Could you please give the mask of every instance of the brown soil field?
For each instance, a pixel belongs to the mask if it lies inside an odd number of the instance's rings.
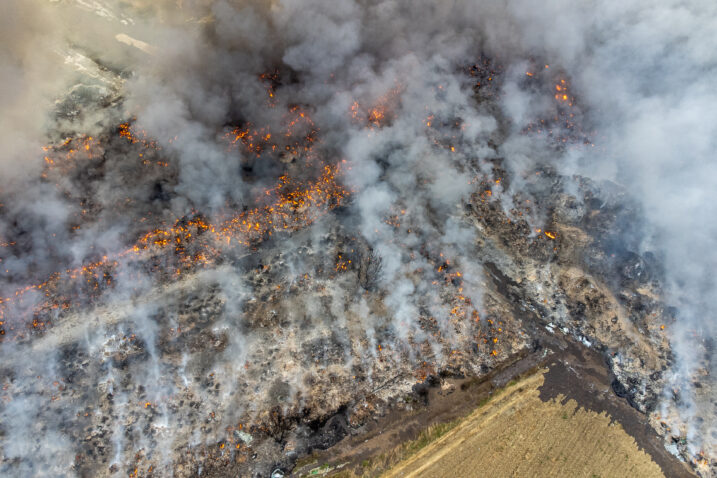
[[[614,393],[611,384],[613,379],[600,353],[564,338],[544,336],[541,341],[544,346],[514,357],[483,378],[446,378],[428,390],[425,406],[417,405],[413,411],[390,411],[327,450],[318,450],[298,462],[290,476],[309,478],[319,476],[343,478],[389,476],[454,477],[532,477],[536,476],[583,477],[687,477],[696,476],[686,465],[666,450],[661,439],[648,423],[646,417]]]
[[[653,477],[664,476],[659,466],[643,451],[639,449],[634,439],[606,414],[580,408],[574,400],[563,401],[561,397],[544,402],[540,398],[539,388],[545,383],[542,371],[507,388],[503,393],[475,411],[442,436],[396,466],[383,476],[390,477],[444,477],[467,476],[517,477],[540,476],[603,477]]]

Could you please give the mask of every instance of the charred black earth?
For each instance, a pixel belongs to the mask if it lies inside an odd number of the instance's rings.
[[[255,477],[300,475],[306,456],[341,457],[354,465],[371,452],[359,445],[384,427],[396,427],[407,440],[425,426],[455,417],[515,377],[541,366],[551,367],[542,393],[549,398],[562,394],[618,420],[669,476],[715,476],[715,387],[711,373],[714,342],[704,330],[688,330],[696,352],[680,382],[672,333],[681,326],[678,309],[668,303],[667,288],[673,283],[664,253],[644,247],[651,227],[633,188],[564,165],[587,151],[600,150],[608,142],[571,71],[543,59],[545,52],[516,53],[453,10],[426,6],[435,16],[428,24],[403,2],[345,2],[328,14],[312,3],[307,15],[297,2],[135,2],[51,2],[49,24],[99,17],[103,23],[90,29],[97,44],[81,44],[73,28],[58,54],[72,74],[48,114],[34,166],[0,188],[0,290],[0,473],[4,476]],[[441,395],[442,386],[460,388],[455,394]],[[306,29],[320,12],[326,22]]]

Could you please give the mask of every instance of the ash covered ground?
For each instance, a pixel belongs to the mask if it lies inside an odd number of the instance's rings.
[[[39,92],[9,94],[3,126],[7,171],[0,190],[1,330],[0,469],[5,476],[267,476],[277,468],[288,474],[299,458],[363,431],[366,424],[391,409],[406,409],[436,377],[483,377],[539,345],[541,335],[569,336],[602,353],[614,377],[613,390],[646,416],[667,447],[705,477],[715,473],[714,327],[710,312],[710,222],[665,206],[650,192],[653,182],[637,182],[639,163],[614,158],[619,147],[635,154],[636,143],[624,141],[609,119],[643,143],[637,111],[650,101],[674,101],[670,83],[683,78],[665,73],[666,92],[654,89],[633,109],[620,109],[595,92],[595,71],[581,70],[583,56],[609,66],[601,54],[626,45],[640,51],[644,37],[573,48],[563,56],[550,39],[538,49],[530,32],[546,29],[544,20],[529,28],[518,3],[503,11],[460,1],[449,7],[428,2],[345,2],[328,12],[317,2],[216,1],[176,2],[12,2],[4,76],[37,85]],[[679,151],[694,159],[682,172],[706,178],[692,185],[696,199],[710,187],[710,170],[699,165],[713,151],[694,142]],[[659,218],[676,216],[695,236],[676,248]],[[672,164],[668,140],[664,162],[651,147],[652,169]],[[602,31],[589,21],[579,25],[599,39]],[[47,79],[44,64],[58,68],[56,78]],[[629,83],[633,70],[611,70]],[[692,59],[711,73],[711,59]],[[630,92],[616,81],[615,97]]]

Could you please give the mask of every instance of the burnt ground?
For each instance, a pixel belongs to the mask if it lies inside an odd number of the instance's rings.
[[[545,334],[535,342],[533,349],[514,356],[483,378],[429,377],[424,384],[414,387],[414,392],[419,398],[413,411],[391,409],[386,415],[366,424],[360,432],[348,436],[335,445],[298,461],[290,476],[304,476],[319,467],[334,469],[328,476],[350,470],[360,475],[366,462],[388,453],[402,443],[416,439],[421,432],[434,425],[450,422],[468,415],[510,382],[536,372],[539,368],[547,367],[543,385],[539,388],[541,400],[548,401],[560,397],[562,404],[574,399],[582,409],[609,415],[612,421],[619,423],[643,451],[647,453],[667,477],[686,477],[695,476],[688,466],[666,450],[662,439],[649,424],[647,416],[632,407],[627,399],[615,392],[615,379],[601,354],[567,337],[558,337]]]
[[[371,284],[371,249],[330,215],[320,225],[326,233],[315,239],[309,229],[293,233],[291,242],[275,239],[231,264],[218,265],[149,291],[136,299],[65,317],[49,332],[17,345],[2,373],[8,390],[4,429],[40,457],[32,461],[3,460],[0,470],[20,476],[61,476],[57,471],[35,469],[35,463],[51,462],[77,476],[120,476],[123,468],[137,476],[268,476],[274,469],[303,471],[324,462],[356,464],[414,437],[430,425],[462,417],[515,377],[546,365],[551,367],[544,393],[546,399],[562,394],[593,410],[609,412],[672,477],[687,472],[660,444],[656,432],[684,447],[678,450],[686,456],[685,436],[661,423],[657,408],[665,384],[663,374],[671,364],[669,337],[661,326],[673,319],[660,297],[659,281],[631,273],[643,260],[614,250],[611,235],[621,215],[585,198],[595,186],[585,186],[580,214],[573,214],[569,196],[551,192],[545,200],[555,205],[549,235],[533,233],[525,221],[510,220],[499,203],[477,193],[465,210],[464,222],[476,228],[475,249],[455,268],[427,253],[422,260],[432,267],[434,302],[444,303],[438,314],[420,313],[419,326],[427,340],[401,339],[381,288]],[[473,275],[481,290],[480,316],[471,314],[472,303],[462,295],[458,271],[467,272],[472,262],[483,266]],[[63,430],[74,453],[47,448],[39,438],[54,426]],[[26,435],[16,434],[28,424],[8,421],[22,416],[10,412],[28,404],[41,427]],[[44,359],[25,364],[27,354]],[[54,367],[57,349],[62,367]]]
[[[20,476],[170,476],[181,477],[268,476],[274,468],[301,471],[308,460],[356,463],[414,437],[427,426],[461,417],[515,377],[546,365],[551,368],[544,390],[545,400],[560,394],[615,417],[670,475],[681,476],[682,466],[658,443],[657,432],[686,459],[697,465],[687,434],[679,428],[679,396],[665,406],[666,373],[673,364],[669,331],[676,321],[673,308],[664,302],[659,257],[640,250],[636,229],[641,213],[619,185],[561,176],[547,166],[528,172],[508,204],[499,198],[512,179],[496,158],[493,172],[476,176],[475,191],[452,213],[469,235],[464,250],[442,243],[443,221],[422,209],[385,218],[397,243],[382,257],[351,220],[351,203],[301,223],[308,227],[275,234],[211,259],[214,245],[202,216],[181,219],[175,226],[171,242],[157,237],[132,267],[147,273],[150,285],[131,295],[118,294],[66,312],[63,287],[87,296],[86,286],[58,280],[38,318],[3,338],[0,474]],[[392,281],[380,281],[382,260],[401,262],[400,282],[416,292],[399,296]],[[110,270],[95,272],[89,285],[111,278]],[[143,141],[116,148],[122,156],[130,146],[145,154]],[[115,163],[98,155],[87,160],[102,166]],[[417,308],[398,314],[396,302]],[[305,207],[286,217],[303,219]],[[178,240],[183,247],[159,249]],[[194,256],[205,260],[185,265]]]
[[[356,464],[416,436],[428,426],[462,417],[515,377],[546,365],[551,368],[544,391],[545,400],[561,394],[594,411],[605,411],[618,421],[671,477],[687,472],[659,443],[671,440],[684,457],[689,457],[686,436],[665,424],[658,408],[665,386],[664,373],[671,364],[669,337],[663,326],[674,319],[661,298],[660,282],[645,272],[649,261],[616,249],[613,235],[628,214],[588,199],[596,185],[586,184],[577,213],[572,198],[561,192],[546,193],[545,201],[554,206],[549,235],[533,231],[524,220],[511,220],[498,202],[478,193],[464,209],[464,223],[476,229],[475,247],[457,265],[428,250],[415,255],[427,266],[409,273],[419,283],[430,277],[425,305],[442,304],[435,314],[419,310],[420,335],[403,337],[386,301],[389,294],[371,280],[373,257],[370,248],[335,216],[324,217],[319,237],[310,230],[293,232],[290,241],[277,237],[248,254],[150,290],[141,296],[62,318],[48,333],[33,335],[7,352],[7,364],[0,372],[7,390],[3,429],[6,446],[16,443],[31,448],[36,460],[2,459],[0,471],[25,476],[118,476],[125,470],[137,476],[267,476],[275,469],[299,473],[324,462]],[[474,285],[481,290],[480,312],[460,290],[472,284],[458,279],[475,263],[483,266],[472,274]],[[55,427],[67,435],[67,447],[50,448],[40,439]],[[36,428],[24,435],[27,423],[21,421],[23,407],[31,408]],[[55,469],[38,469],[37,463],[56,463]],[[26,364],[28,353],[37,359]],[[544,178],[549,185],[560,179]]]
[[[646,416],[632,407],[627,399],[615,393],[615,378],[606,366],[604,359],[599,353],[571,341],[564,341],[565,348],[548,359],[549,372],[545,374],[545,382],[541,389],[540,398],[545,401],[561,396],[563,404],[573,398],[581,407],[598,413],[606,412],[612,420],[619,423],[629,435],[633,437],[640,448],[650,455],[667,477],[695,476],[686,465],[665,449],[663,440],[649,424]]]

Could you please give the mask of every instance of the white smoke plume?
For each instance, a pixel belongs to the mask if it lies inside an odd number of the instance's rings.
[[[523,173],[545,164],[565,175],[612,181],[626,187],[645,220],[625,234],[625,243],[658,256],[664,265],[667,302],[675,307],[675,322],[668,326],[674,358],[664,399],[666,410],[674,389],[681,389],[680,413],[673,426],[683,427],[695,454],[715,443],[716,425],[699,417],[714,404],[714,393],[695,389],[694,376],[714,373],[717,246],[716,94],[717,68],[717,7],[712,1],[601,1],[584,4],[563,0],[491,2],[407,0],[337,0],[330,3],[308,0],[59,0],[8,0],[0,24],[0,144],[1,297],[5,298],[56,273],[109,259],[113,283],[100,299],[66,279],[73,295],[101,312],[83,312],[71,334],[86,337],[81,354],[101,356],[102,385],[79,401],[111,407],[113,420],[105,442],[118,465],[138,448],[165,450],[164,463],[179,440],[171,435],[178,416],[162,405],[200,375],[223,388],[194,400],[229,404],[221,426],[261,413],[255,402],[239,403],[238,395],[250,387],[238,377],[256,356],[257,333],[246,326],[246,308],[279,315],[267,298],[253,297],[242,273],[247,268],[266,269],[266,264],[246,262],[255,245],[230,236],[227,246],[212,244],[211,268],[190,279],[199,288],[213,289],[213,298],[191,312],[192,298],[166,276],[183,274],[183,265],[157,255],[146,260],[164,272],[158,273],[129,253],[135,243],[150,252],[163,238],[157,233],[142,244],[141,237],[154,229],[186,228],[173,234],[212,234],[236,212],[265,207],[269,191],[285,176],[320,182],[327,164],[350,200],[340,203],[337,222],[354,241],[321,266],[350,269],[351,252],[363,248],[375,257],[370,286],[386,289],[385,310],[377,310],[349,281],[333,283],[286,314],[288,324],[310,324],[323,331],[329,316],[349,369],[363,368],[384,340],[396,342],[390,353],[420,363],[419,344],[428,343],[436,358],[447,352],[422,329],[418,317],[435,317],[437,330],[451,341],[451,307],[434,283],[448,270],[473,308],[480,310],[482,270],[473,260],[476,234],[461,210],[481,181],[490,182],[493,196],[510,212],[514,194],[531,195]],[[0,410],[4,425],[2,470],[24,476],[70,472],[73,449],[57,422],[47,424],[37,395]],[[301,239],[282,235],[274,249],[291,287],[316,265],[304,248],[331,249],[333,229],[319,219],[309,221]],[[188,350],[172,350],[171,361],[181,372],[162,369],[166,333],[193,312],[197,329],[211,312],[222,317],[200,339],[216,344],[217,356],[188,361]],[[589,131],[584,137],[556,124],[550,133],[526,134],[531,123],[554,113],[553,96],[538,88],[559,75],[568,80],[575,121]],[[3,320],[21,330],[44,299],[42,289],[34,289],[5,304]],[[483,92],[490,100],[476,102],[475,81],[466,71],[483,56],[493,57],[501,72]],[[63,357],[46,356],[30,367],[3,372],[7,384],[53,375]],[[289,363],[302,346],[289,327],[279,333],[285,348],[260,366]],[[130,426],[125,408],[133,396],[140,396],[159,418]],[[2,342],[0,356],[13,364],[39,344]],[[280,394],[301,397],[302,380],[285,371]],[[135,304],[138,293],[159,284],[168,284],[152,306]],[[89,164],[63,176],[54,153]],[[220,433],[195,431],[194,443],[218,439]],[[531,226],[542,227],[547,211],[532,210]],[[501,158],[508,182],[496,181],[495,163]],[[127,366],[137,382],[117,383]],[[359,332],[369,337],[369,348],[351,341]],[[103,311],[118,318],[100,323],[92,318]],[[69,409],[65,420],[92,411]],[[563,134],[571,138],[563,148],[554,144]],[[52,328],[40,340],[51,344]]]

